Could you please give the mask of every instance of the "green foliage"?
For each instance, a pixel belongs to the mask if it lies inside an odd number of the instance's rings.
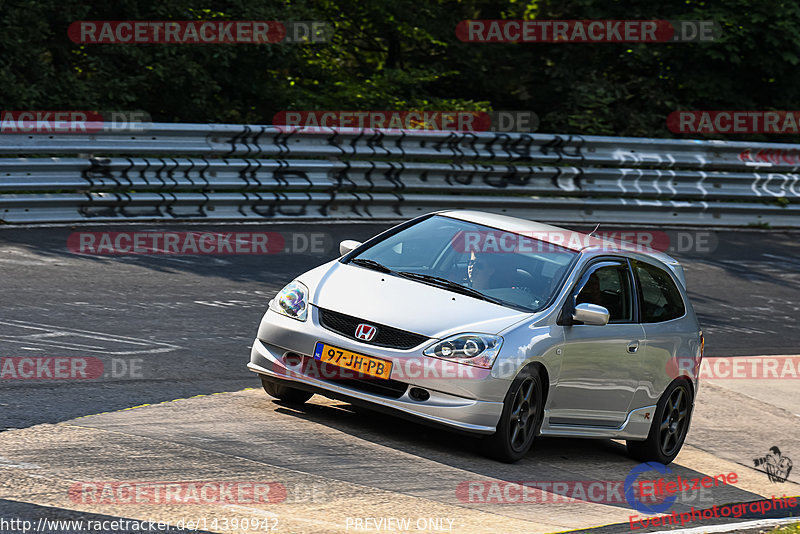
[[[798,110],[800,47],[800,5],[787,2],[665,0],[657,4],[598,0],[505,0],[285,0],[281,2],[222,0],[208,5],[189,0],[86,2],[82,0],[0,0],[4,26],[0,38],[0,100],[4,110],[145,109],[156,121],[269,123],[276,112],[284,110],[436,109],[445,110],[533,110],[541,117],[540,131],[587,134],[670,137],[664,118],[674,110]],[[459,42],[454,31],[459,20],[494,18],[715,20],[723,29],[723,37],[713,43],[599,44],[482,44]],[[75,44],[67,38],[67,27],[75,20],[325,20],[334,26],[334,37],[329,43],[301,45],[119,44]],[[726,137],[730,139],[796,141],[798,136],[750,136]]]
[[[800,523],[795,523],[793,524],[780,526],[775,528],[774,530],[769,531],[769,534],[800,534]]]

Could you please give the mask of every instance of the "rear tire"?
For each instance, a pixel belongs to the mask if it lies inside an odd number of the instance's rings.
[[[654,461],[665,465],[671,463],[681,450],[690,425],[692,403],[693,399],[691,388],[686,380],[677,380],[670,385],[659,400],[655,414],[647,439],[643,441],[626,441],[629,456],[644,463]]]
[[[524,457],[528,452],[541,425],[543,409],[543,390],[540,375],[535,367],[530,366],[522,370],[512,383],[505,397],[503,410],[495,434],[485,438],[484,451],[487,456],[506,463],[513,463]]]
[[[310,399],[313,395],[313,393],[291,387],[277,382],[273,379],[270,379],[260,374],[262,385],[267,394],[279,400],[291,403],[300,404],[304,403]]]

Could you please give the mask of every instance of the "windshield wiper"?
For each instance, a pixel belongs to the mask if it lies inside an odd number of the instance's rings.
[[[403,271],[395,273],[402,276],[413,279],[429,283],[436,286],[452,290],[452,291],[497,304],[504,305],[504,303],[488,296],[475,289],[465,286],[444,278],[425,274]]]
[[[393,273],[393,270],[373,260],[360,258],[356,258],[351,260],[350,259],[350,263],[370,269],[386,273]]]

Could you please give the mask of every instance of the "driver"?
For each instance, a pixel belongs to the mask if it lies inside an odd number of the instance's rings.
[[[486,254],[482,254],[479,259],[473,251],[471,255],[467,268],[468,279],[470,287],[480,290],[485,289],[491,289],[490,280],[495,271],[494,267],[488,259]]]
[[[483,253],[478,255],[473,251],[470,256],[467,269],[469,283],[469,287],[480,290],[493,289],[514,286],[511,266],[504,259],[501,254],[493,253]]]
[[[595,272],[589,278],[577,298],[576,304],[587,303],[605,306],[604,301],[605,299],[600,287],[600,281]]]

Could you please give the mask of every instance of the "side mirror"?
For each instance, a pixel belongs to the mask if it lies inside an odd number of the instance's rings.
[[[598,305],[587,303],[581,303],[576,306],[572,317],[574,321],[579,321],[586,325],[592,325],[603,326],[607,324],[609,320],[609,313],[606,308]]]
[[[362,244],[361,242],[353,240],[344,240],[340,242],[339,249],[340,255],[344,255],[347,254]]]

